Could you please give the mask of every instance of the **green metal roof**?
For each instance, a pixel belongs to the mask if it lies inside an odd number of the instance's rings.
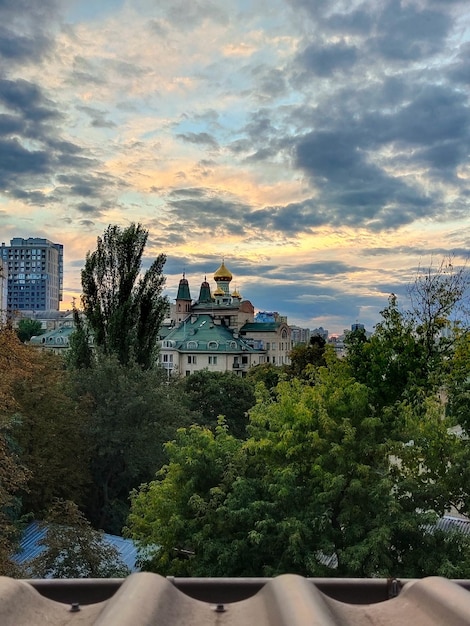
[[[244,334],[248,332],[276,332],[282,323],[283,322],[248,322],[243,325],[240,329],[240,333]]]
[[[69,339],[71,335],[75,332],[75,328],[71,326],[62,326],[62,327],[45,333],[43,334],[32,337],[29,343],[36,346],[55,347],[68,347]]]
[[[169,332],[164,339],[163,348],[172,348],[182,352],[208,352],[212,353],[217,352],[227,352],[236,353],[245,352],[258,353],[264,351],[255,349],[247,344],[245,340],[234,336],[233,332],[228,328],[220,324],[215,324],[213,319],[208,313],[195,316],[190,316],[178,327]]]
[[[191,300],[189,285],[188,281],[184,276],[180,281],[179,283],[177,295],[176,299],[179,300]]]

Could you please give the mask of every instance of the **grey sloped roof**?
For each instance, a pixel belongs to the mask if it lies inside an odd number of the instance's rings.
[[[395,581],[348,579],[307,579],[296,575],[288,574],[256,583],[256,579],[230,579],[231,588],[242,587],[245,592],[244,599],[227,604],[225,591],[227,580],[221,583],[220,579],[198,579],[206,594],[212,594],[210,601],[201,601],[182,592],[186,586],[152,573],[138,573],[130,576],[121,583],[106,585],[106,581],[69,581],[68,585],[62,585],[63,581],[35,581],[29,581],[0,578],[0,623],[4,626],[42,625],[63,626],[72,624],[110,626],[148,626],[158,624],[169,626],[249,626],[253,624],[260,626],[363,626],[462,626],[470,624],[470,595],[463,585],[441,578],[435,577],[411,581]],[[362,589],[362,604],[340,601],[331,596],[357,592]],[[86,604],[85,589],[92,591],[94,586],[101,587],[101,601]],[[385,592],[400,591],[396,597],[374,602],[378,588]],[[50,599],[61,585],[63,589],[62,599],[67,598],[66,603]],[[246,594],[250,587],[254,587],[254,595]]]

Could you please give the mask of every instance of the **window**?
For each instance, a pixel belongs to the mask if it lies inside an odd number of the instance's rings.
[[[211,354],[208,358],[208,363],[212,365],[216,365],[217,363],[217,356],[211,356]]]
[[[269,350],[270,350],[270,342],[267,342],[266,345],[266,349]]]
[[[188,355],[187,360],[188,364],[196,364],[196,355]]]
[[[166,363],[172,363],[173,361],[173,354],[163,354],[163,362]]]
[[[272,349],[273,351],[276,350],[276,343],[274,342],[272,342]]]
[[[242,364],[248,364],[248,356],[244,355],[242,355]]]

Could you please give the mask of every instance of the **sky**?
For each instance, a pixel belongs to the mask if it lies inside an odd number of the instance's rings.
[[[206,274],[209,282],[223,259],[233,275],[232,285],[259,310],[276,311],[288,317],[288,323],[338,333],[359,321],[372,331],[393,292],[406,307],[406,292],[419,270],[451,256],[456,267],[466,262],[470,241],[470,2],[455,0],[0,0],[0,236],[7,245],[12,237],[43,237],[64,245],[64,309],[81,293],[80,274],[86,254],[110,223],[124,227],[137,221],[150,231],[144,266],[162,252],[166,254],[166,292],[172,300],[184,271],[195,299]]]

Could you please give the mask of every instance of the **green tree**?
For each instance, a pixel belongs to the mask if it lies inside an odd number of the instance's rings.
[[[298,344],[291,349],[290,356],[290,364],[287,369],[290,376],[304,379],[311,380],[314,374],[316,368],[326,365],[324,353],[325,351],[326,341],[320,335],[315,335],[310,338],[309,344]]]
[[[27,319],[21,319],[18,324],[17,333],[19,338],[23,343],[27,342],[34,336],[40,335],[44,332],[41,325],[41,322],[37,320]]]
[[[131,489],[150,479],[165,461],[163,443],[172,438],[178,425],[185,425],[185,409],[173,388],[167,384],[163,370],[144,370],[136,363],[121,364],[115,355],[108,356],[98,353],[94,367],[76,370],[73,375],[75,400],[80,404],[80,410],[88,415],[85,439],[87,443],[90,461],[91,484],[86,501],[85,511],[93,526],[119,535],[128,511],[128,496]]]
[[[251,382],[230,372],[210,372],[206,370],[201,370],[187,377],[182,378],[179,382],[182,388],[182,393],[190,411],[199,416],[193,418],[196,423],[212,428],[216,427],[219,416],[223,415],[230,433],[237,437],[242,438],[246,437],[246,427],[248,420],[248,411],[255,403],[254,387]]]
[[[90,335],[87,324],[84,321],[79,311],[73,306],[74,331],[69,338],[69,348],[66,354],[66,364],[71,369],[75,369],[83,367],[91,367],[93,364],[93,351],[90,342]]]
[[[131,573],[122,560],[117,549],[107,541],[102,533],[93,529],[88,521],[73,502],[57,500],[51,507],[45,520],[39,525],[45,532],[45,537],[38,542],[44,549],[39,555],[25,564],[25,570],[30,578],[108,578],[125,577]]]
[[[240,535],[234,535],[233,521],[221,513],[221,509],[234,484],[244,472],[243,468],[245,461],[241,441],[230,435],[224,425],[220,424],[214,430],[194,425],[187,429],[178,430],[175,441],[165,444],[170,462],[157,473],[157,479],[132,492],[132,506],[126,532],[143,547],[143,565],[145,569],[165,574],[200,576],[230,575],[236,567],[235,562],[241,563],[242,552],[246,547],[246,537],[243,528],[239,526]]]
[[[285,368],[271,363],[262,363],[250,368],[247,373],[246,379],[256,384],[261,383],[275,396],[275,390],[281,379],[285,378]]]
[[[415,324],[411,314],[400,310],[396,296],[392,294],[389,299],[388,306],[381,312],[382,320],[378,323],[372,336],[367,340],[363,331],[353,331],[346,337],[347,360],[356,379],[367,386],[370,391],[372,408],[376,411],[382,411],[384,407],[391,406],[405,398],[421,397],[420,390],[430,391],[427,376],[427,367],[422,344],[418,340],[415,330]]]
[[[427,395],[438,392],[447,383],[450,367],[457,340],[468,330],[466,319],[469,276],[466,266],[456,269],[448,258],[437,266],[431,266],[425,270],[419,270],[415,280],[409,289],[410,303],[409,308],[399,308],[396,295],[391,294],[388,305],[381,313],[382,318],[371,338],[367,339],[359,333],[350,333],[346,339],[347,357],[357,379],[367,385],[373,394],[373,406],[379,410],[406,399],[421,403]]]
[[[81,275],[83,292],[82,297],[83,310],[94,338],[95,345],[103,349],[106,354],[116,354],[123,365],[134,359],[145,368],[152,367],[154,360],[159,328],[168,310],[168,299],[161,294],[165,281],[162,271],[167,257],[161,253],[145,272],[142,272],[142,260],[149,233],[139,224],[132,224],[126,228],[110,225],[102,237],[98,237],[96,251],[87,253],[85,265]]]
[[[353,378],[347,362],[327,356],[328,367],[318,369],[315,385],[296,379],[279,383],[275,402],[267,390],[260,388],[257,405],[250,411],[249,437],[244,443],[231,436],[221,424],[214,433],[197,426],[179,432],[175,442],[168,444],[169,463],[151,483],[134,492],[127,531],[144,546],[161,546],[146,566],[163,574],[206,576],[271,576],[287,572],[311,576],[419,576],[440,572],[467,573],[470,562],[469,542],[438,531],[434,524],[457,489],[449,490],[448,470],[460,441],[448,433],[437,403],[431,398],[424,411],[417,412],[413,404],[401,404],[393,422],[371,415],[369,389]],[[464,550],[460,562],[450,560],[460,549]]]

